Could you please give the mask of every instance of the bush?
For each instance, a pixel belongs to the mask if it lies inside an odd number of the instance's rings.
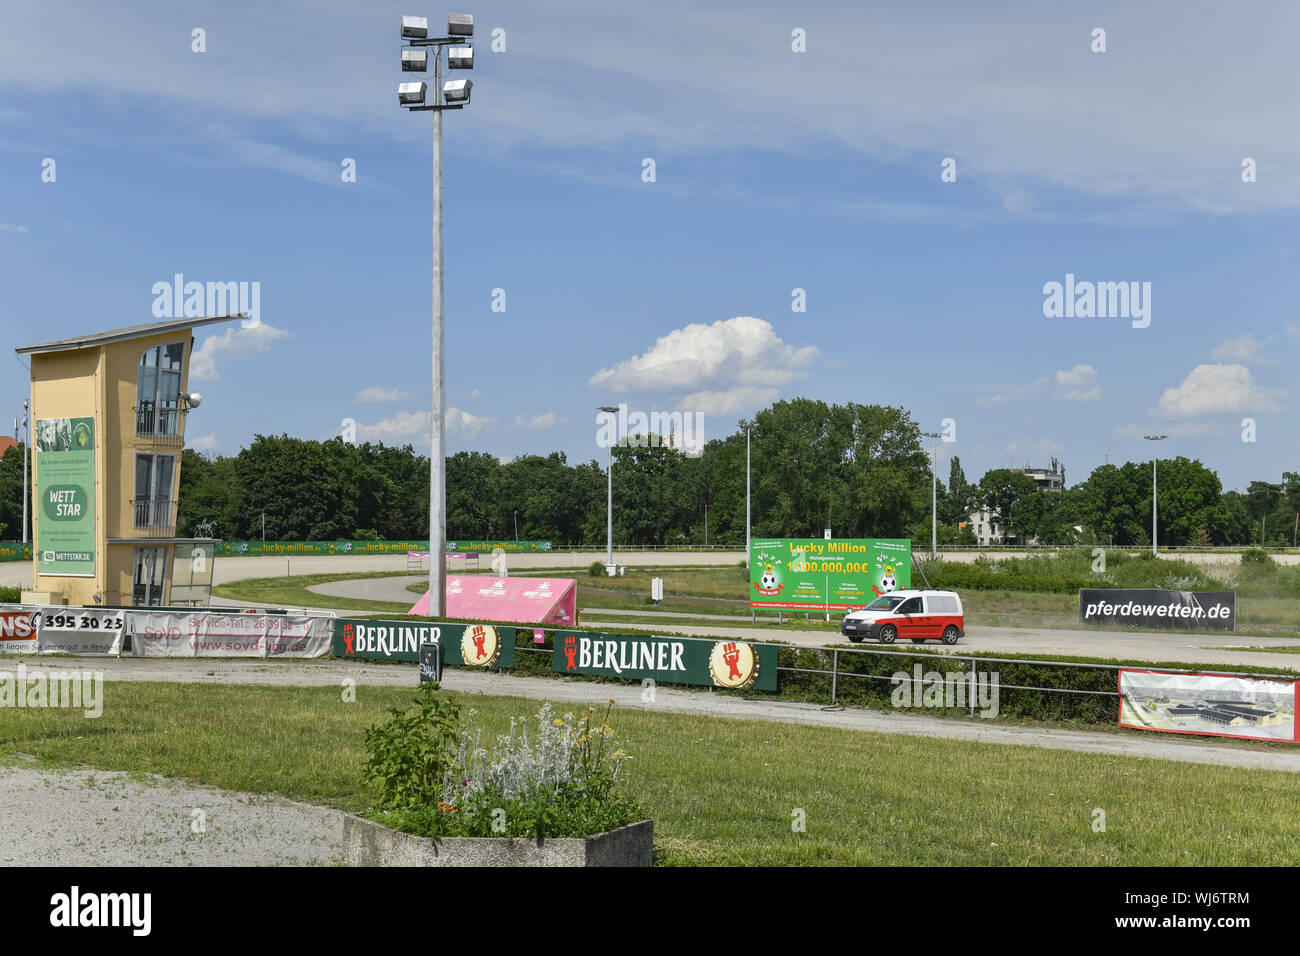
[[[418,696],[413,699],[415,711],[389,708],[390,720],[366,730],[365,744],[369,757],[363,771],[364,779],[378,790],[378,805],[382,808],[405,808],[437,805],[441,801],[446,774],[452,769],[458,738],[460,706],[437,696],[438,685],[435,681],[420,685]]]
[[[0,586],[0,603],[12,604],[19,603],[21,599],[21,588],[17,587],[6,587]]]
[[[1278,566],[1270,554],[1259,548],[1250,548],[1242,551],[1241,556],[1242,567],[1263,570],[1276,570]]]
[[[645,819],[645,811],[619,791],[620,773],[627,756],[615,743],[608,720],[613,700],[598,724],[594,705],[577,718],[571,712],[557,718],[548,701],[536,715],[537,726],[531,737],[527,718],[512,718],[510,732],[499,737],[492,756],[481,744],[482,732],[470,710],[468,724],[459,724],[459,707],[435,697],[432,684],[423,685],[414,714],[393,709],[390,721],[366,732],[366,744],[371,753],[365,776],[380,789],[380,802],[370,817],[400,830],[434,838],[448,836],[556,838],[587,836]]]
[[[589,576],[598,577],[605,574],[605,565],[599,561],[593,561],[588,569]]]

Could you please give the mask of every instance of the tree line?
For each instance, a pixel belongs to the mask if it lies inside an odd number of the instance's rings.
[[[259,435],[233,457],[182,452],[177,535],[192,535],[206,522],[220,538],[280,540],[421,539],[429,532],[429,459],[408,447]],[[916,421],[902,408],[797,398],[759,411],[750,425],[753,534],[758,537],[820,537],[827,527],[838,537],[909,537],[920,546],[930,538],[930,460]],[[994,469],[970,483],[955,456],[936,489],[940,544],[976,544],[969,515],[988,506],[1009,543],[1149,545],[1151,529],[1151,462],[1099,466],[1083,481],[1061,491],[1046,491],[1016,469]],[[614,538],[617,544],[743,546],[745,539],[746,434],[742,422],[730,435],[707,442],[698,453],[685,454],[656,439],[613,447]],[[559,546],[603,546],[606,532],[606,472],[603,460],[570,464],[562,452],[503,460],[484,452],[460,452],[447,458],[447,535],[452,540],[542,539]],[[1158,535],[1162,546],[1292,544],[1300,511],[1300,473],[1285,472],[1280,482],[1253,481],[1245,493],[1224,490],[1216,473],[1198,461],[1179,457],[1158,463]],[[0,536],[12,541],[20,537],[22,453],[20,445],[0,459]]]

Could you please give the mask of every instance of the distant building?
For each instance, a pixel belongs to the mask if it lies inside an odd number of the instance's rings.
[[[19,444],[13,437],[5,436],[0,436],[0,457],[1,459],[10,448],[15,447]]]
[[[1001,522],[1001,516],[995,511],[986,507],[972,513],[969,517],[973,532],[980,546],[1002,545],[1008,542]],[[1059,492],[1064,489],[1064,474],[1051,469],[1026,467],[1014,470],[1032,479],[1037,487],[1045,491]],[[1031,539],[1027,544],[1036,544],[1038,539]]]

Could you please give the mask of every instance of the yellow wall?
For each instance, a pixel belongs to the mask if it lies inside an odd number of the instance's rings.
[[[31,420],[93,416],[95,420],[95,577],[74,577],[38,574],[33,560],[33,591],[61,592],[67,603],[94,605],[93,594],[100,593],[104,604],[130,604],[132,600],[132,574],[135,547],[149,543],[134,530],[135,453],[152,452],[176,456],[171,493],[172,521],[175,517],[186,415],[181,414],[177,439],[164,443],[135,435],[138,366],[142,355],[149,348],[177,342],[185,343],[181,380],[181,393],[188,391],[188,368],[193,342],[191,329],[183,330],[78,350],[31,355]],[[34,542],[39,542],[40,506],[32,508]],[[170,598],[172,551],[168,550],[165,602]],[[139,542],[109,544],[107,538],[134,538]],[[33,456],[33,469],[38,468],[39,454]],[[39,488],[39,475],[32,480]]]

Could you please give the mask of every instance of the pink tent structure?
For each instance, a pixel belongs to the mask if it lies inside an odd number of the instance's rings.
[[[445,613],[449,618],[491,622],[535,624],[569,627],[576,625],[576,579],[559,579],[528,577],[500,577],[484,575],[447,575]],[[410,610],[409,614],[427,616],[429,612],[429,595],[428,591]]]

